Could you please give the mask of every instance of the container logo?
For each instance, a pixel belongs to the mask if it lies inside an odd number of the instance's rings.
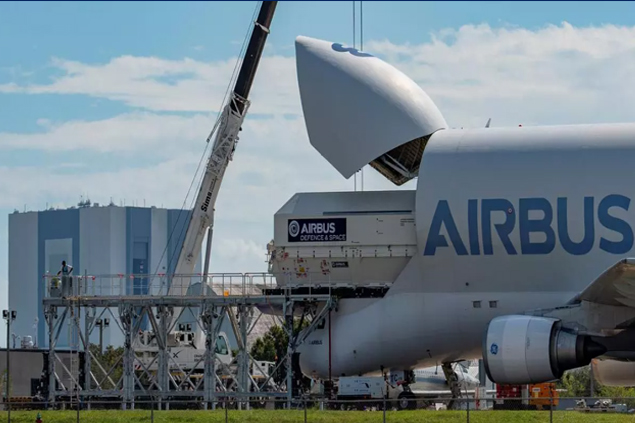
[[[299,234],[300,230],[300,226],[298,222],[294,220],[290,222],[289,227],[289,233],[290,237],[297,237]]]
[[[323,219],[296,219],[289,221],[288,228],[288,242],[341,242],[347,240],[346,218],[327,218]]]

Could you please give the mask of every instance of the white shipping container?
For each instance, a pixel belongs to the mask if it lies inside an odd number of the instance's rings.
[[[347,396],[369,396],[372,398],[383,398],[386,385],[383,377],[343,377],[339,379],[338,397]]]

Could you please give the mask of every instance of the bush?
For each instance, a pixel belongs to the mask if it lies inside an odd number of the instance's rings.
[[[604,386],[595,380],[593,392],[591,392],[591,377],[590,366],[568,371],[567,370],[557,385],[557,388],[566,390],[565,392],[561,392],[559,396],[566,397],[575,397],[579,398],[586,397],[595,397],[610,398],[614,402],[625,403],[630,408],[635,407],[635,388],[622,387]]]

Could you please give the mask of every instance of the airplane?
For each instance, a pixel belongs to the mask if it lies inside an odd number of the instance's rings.
[[[411,390],[415,395],[424,395],[432,397],[437,397],[451,393],[448,389],[447,381],[442,371],[436,366],[434,367],[422,368],[414,370],[415,382],[409,386]],[[479,378],[469,372],[472,370],[478,371],[478,367],[469,367],[460,362],[454,368],[457,374],[459,384],[461,389],[465,391],[472,391],[477,388],[480,384]]]
[[[415,384],[413,369],[441,364],[445,370],[453,362],[483,358],[489,380],[502,384],[526,384],[559,380],[565,371],[593,364],[597,378],[635,386],[635,259],[633,231],[635,216],[631,200],[635,193],[635,123],[626,123],[450,129],[438,107],[423,89],[398,69],[369,53],[324,40],[300,36],[295,41],[298,85],[309,143],[346,179],[368,164],[398,187],[416,178],[416,189],[383,191],[296,193],[274,214],[274,238],[269,247],[269,266],[281,290],[324,289],[337,297],[336,303],[297,349],[300,372],[327,380],[385,369],[405,371],[407,384]],[[310,312],[300,307],[293,313]]]
[[[401,409],[415,408],[417,406],[416,402],[411,402],[413,397],[407,394],[403,395],[404,392],[410,393],[417,399],[423,400],[422,405],[426,407],[436,400],[443,399],[454,394],[449,386],[443,371],[437,366],[433,367],[414,369],[414,382],[402,387],[401,391],[396,396],[390,395],[391,399],[401,399],[406,398],[405,402],[399,401],[397,406]],[[465,361],[454,363],[453,369],[457,378],[457,388],[461,390],[462,394],[474,396],[476,389],[481,385],[478,376],[479,367],[473,363]],[[403,380],[393,384],[403,384]],[[488,394],[492,391],[486,391]],[[450,404],[445,403],[446,406]]]
[[[430,405],[430,400],[442,400],[452,395],[443,372],[439,370],[439,366],[425,368],[418,368],[413,370],[414,374],[414,381],[407,389],[415,396],[409,398],[404,402],[401,401],[397,402],[400,409],[417,408],[417,402],[411,399],[419,400],[424,407]],[[479,365],[472,362],[463,361],[455,363],[454,368],[456,372],[458,385],[463,392],[467,394],[474,394],[475,390],[480,386],[480,382],[478,378]],[[403,380],[400,372],[388,374],[386,379],[387,387],[387,398],[391,400],[400,399],[404,397],[399,395],[403,392]],[[313,381],[311,391],[315,394],[320,392],[323,388],[318,381]],[[367,376],[381,377],[381,373],[373,372],[366,375]]]
[[[413,369],[414,382],[410,385],[410,389],[418,396],[438,397],[452,393],[448,389],[448,385],[443,372],[439,365],[429,367]],[[460,389],[464,391],[468,390],[472,391],[480,385],[480,381],[478,377],[479,366],[477,361],[460,361],[453,364],[453,370],[455,370]],[[402,372],[388,372],[387,376],[387,380],[391,385],[396,386],[401,385],[404,381]],[[381,372],[370,372],[365,376],[380,376]]]

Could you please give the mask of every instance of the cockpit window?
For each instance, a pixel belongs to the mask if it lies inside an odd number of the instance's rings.
[[[223,336],[218,336],[216,343],[215,349],[215,353],[220,355],[224,355],[228,354],[228,349],[227,344]]]

